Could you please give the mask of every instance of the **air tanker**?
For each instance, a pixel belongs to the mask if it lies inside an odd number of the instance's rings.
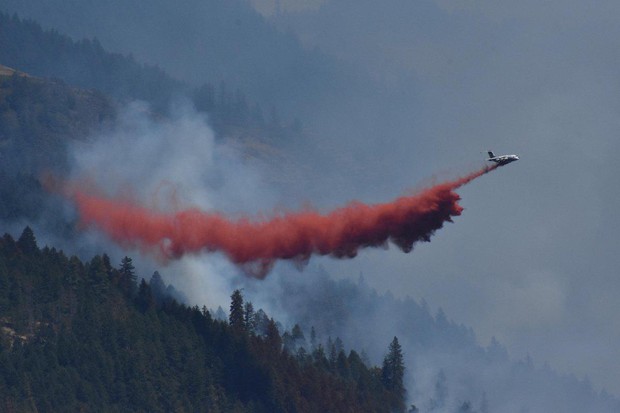
[[[519,156],[514,154],[510,155],[503,155],[495,156],[493,152],[492,151],[488,151],[489,159],[488,157],[487,161],[491,161],[496,163],[501,166],[515,161],[519,160]]]

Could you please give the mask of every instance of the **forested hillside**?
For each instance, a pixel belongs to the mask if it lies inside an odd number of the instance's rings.
[[[177,3],[130,0],[101,2],[86,0],[78,2],[29,0],[5,0],[1,10],[36,20],[47,27],[54,28],[77,39],[97,37],[105,48],[124,53],[132,53],[140,61],[158,65],[175,77],[196,86],[209,82],[217,85],[222,81],[241,89],[251,97],[269,107],[275,105],[281,108],[287,116],[298,116],[302,108],[324,97],[324,93],[337,85],[333,81],[335,76],[345,82],[351,74],[340,72],[334,61],[315,51],[306,51],[293,35],[281,33],[256,12],[248,0],[193,0]]]
[[[4,159],[0,168],[8,173],[35,174],[46,168],[54,168],[60,170],[65,166],[65,155],[67,143],[77,140],[82,140],[95,129],[112,121],[115,117],[115,106],[111,100],[98,91],[81,89],[69,86],[61,80],[48,80],[37,78],[5,69],[5,73],[13,73],[9,75],[0,75],[0,154]]]
[[[186,307],[170,297],[160,276],[155,272],[148,283],[141,279],[128,256],[116,268],[105,253],[85,262],[48,247],[40,249],[30,228],[26,228],[17,241],[7,234],[0,241],[0,371],[0,409],[6,412],[73,411],[279,412],[391,412],[404,410],[403,363],[398,341],[394,338],[382,367],[367,367],[355,351],[346,352],[332,343],[327,349],[320,343],[307,344],[299,326],[288,332],[280,333],[275,321],[260,310],[255,312],[250,302],[245,303],[239,290],[232,295],[229,321],[215,321],[206,307]]]
[[[36,22],[0,12],[0,36],[4,40],[0,45],[0,63],[31,75],[46,78],[60,79],[70,85],[88,89],[96,89],[120,103],[136,100],[148,102],[154,112],[165,114],[176,101],[188,99],[195,105],[196,109],[209,115],[212,125],[221,136],[260,138],[266,140],[292,139],[301,133],[301,124],[299,120],[286,121],[280,118],[275,106],[269,104],[265,110],[260,103],[249,101],[241,89],[223,81],[208,82],[206,78],[199,87],[192,87],[171,77],[158,67],[139,63],[132,56],[107,52],[97,39],[84,39],[76,41],[56,30],[45,30]]]
[[[6,68],[0,78],[0,172],[2,179],[0,186],[0,220],[37,219],[43,211],[48,194],[43,191],[40,180],[43,173],[67,171],[67,146],[76,141],[84,139],[91,132],[111,123],[116,115],[116,108],[111,100],[99,92],[71,87],[60,80],[45,80],[18,73]]]
[[[0,51],[0,60],[3,64],[36,76],[61,79],[77,87],[97,89],[117,99],[140,99],[151,103],[160,108],[165,108],[173,94],[181,91],[184,85],[174,80],[157,67],[137,63],[131,56],[126,56],[116,53],[107,53],[96,39],[85,39],[77,42],[55,30],[43,30],[39,24],[33,21],[20,19],[17,15],[11,16],[5,13],[0,13],[0,31],[3,41]]]

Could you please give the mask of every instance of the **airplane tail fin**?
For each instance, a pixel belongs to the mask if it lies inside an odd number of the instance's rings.
[[[488,154],[490,158],[496,157],[495,156],[492,151],[488,151]]]

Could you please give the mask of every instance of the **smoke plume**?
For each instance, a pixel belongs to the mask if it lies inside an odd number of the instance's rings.
[[[433,233],[462,212],[459,195],[454,190],[498,167],[494,165],[477,171],[459,179],[435,185],[411,196],[402,197],[385,204],[367,205],[356,201],[326,214],[310,210],[294,213],[279,214],[269,219],[230,219],[219,213],[190,209],[168,214],[147,209],[131,201],[100,196],[77,184],[65,192],[75,202],[82,225],[89,227],[96,227],[116,242],[126,247],[137,247],[144,251],[155,252],[166,260],[203,252],[222,252],[232,261],[257,278],[265,278],[277,259],[292,260],[299,264],[305,264],[313,254],[344,258],[354,258],[360,248],[384,246],[389,240],[405,252],[410,252],[417,241],[429,241]]]

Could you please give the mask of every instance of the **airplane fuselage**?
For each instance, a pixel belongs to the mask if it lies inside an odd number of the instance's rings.
[[[487,160],[487,161],[491,161],[496,163],[499,165],[503,165],[519,160],[519,156],[517,155],[508,155],[494,156],[493,152],[489,151],[489,156],[490,156]]]

